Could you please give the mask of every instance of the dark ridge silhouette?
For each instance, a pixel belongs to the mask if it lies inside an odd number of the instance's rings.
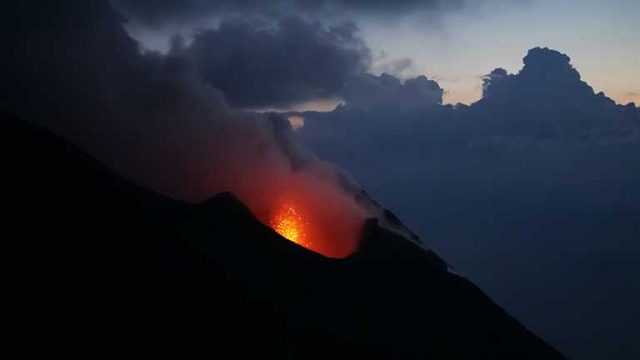
[[[446,263],[433,253],[377,225],[375,220],[366,221],[361,249],[345,260],[328,259],[288,241],[260,222],[231,193],[223,193],[195,206],[175,201],[128,183],[62,139],[9,117],[2,118],[2,162],[4,166],[4,260],[10,280],[4,290],[14,311],[9,325],[16,340],[25,341],[24,351],[47,349],[48,354],[97,358],[126,354],[136,356],[248,356],[258,353],[265,357],[290,358],[503,358],[562,359],[561,355],[503,311],[470,282],[448,271]]]

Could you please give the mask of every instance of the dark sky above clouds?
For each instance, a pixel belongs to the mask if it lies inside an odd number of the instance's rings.
[[[398,0],[394,1],[380,0],[280,0],[269,1],[253,0],[189,0],[185,1],[173,0],[113,0],[114,4],[127,15],[150,26],[161,26],[168,23],[180,23],[207,16],[218,16],[231,13],[239,14],[251,14],[278,15],[296,13],[317,15],[334,14],[344,12],[372,13],[386,16],[405,13],[418,10],[438,11],[458,8],[464,4],[465,0]]]
[[[591,46],[592,57],[544,48],[547,43],[518,43],[522,49],[513,51],[500,37],[521,25],[464,33],[485,50],[480,52],[455,40],[452,29],[395,37],[405,25],[401,17],[424,11],[442,19],[476,9],[466,1],[204,1],[153,1],[117,0],[115,9],[106,2],[66,1],[5,4],[0,16],[4,30],[0,36],[9,51],[0,59],[0,108],[46,126],[71,139],[126,176],[173,197],[196,201],[227,187],[250,196],[256,178],[275,189],[300,185],[290,176],[300,170],[319,179],[320,198],[331,198],[329,205],[358,212],[341,201],[347,174],[301,147],[300,140],[311,147],[320,158],[344,167],[364,188],[392,210],[430,245],[528,326],[572,358],[632,358],[640,352],[635,340],[640,319],[636,304],[640,302],[638,234],[640,219],[640,110],[634,105],[618,105],[590,81],[594,74],[609,73],[613,80],[640,51],[629,41],[623,53]],[[447,105],[450,83],[437,73],[421,67],[424,59],[440,56],[464,77],[469,70],[482,98],[470,106]],[[162,32],[176,24],[197,24],[189,36],[175,37],[165,53],[150,51],[125,26],[137,21]],[[246,109],[285,107],[335,97],[344,102],[335,111],[321,113],[296,113],[306,125],[294,133],[283,116],[258,113]],[[394,52],[378,63],[378,43],[391,34],[390,50],[406,43],[425,57],[407,57],[408,53]],[[359,20],[361,15],[396,19],[391,28]],[[493,59],[501,55],[516,58],[521,71]],[[582,72],[583,59],[595,59],[591,71]],[[472,71],[457,62],[460,57],[482,70]],[[573,10],[579,14],[595,2],[589,0]],[[487,17],[488,24],[501,23],[505,17]],[[448,57],[455,48],[465,56]],[[619,67],[605,61],[616,56]],[[438,36],[440,43],[421,41]],[[526,2],[533,8],[543,0]],[[603,12],[600,25],[609,23]]]

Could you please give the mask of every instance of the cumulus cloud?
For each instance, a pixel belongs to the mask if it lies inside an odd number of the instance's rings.
[[[484,133],[510,137],[517,136],[540,139],[552,139],[556,141],[585,141],[590,142],[613,141],[635,141],[637,134],[637,121],[633,119],[635,111],[626,111],[603,93],[595,93],[592,87],[582,80],[580,74],[571,64],[568,56],[557,51],[546,48],[534,48],[529,51],[523,60],[525,66],[516,74],[507,74],[503,69],[496,69],[484,79],[483,98],[469,109],[469,118],[485,119],[492,118],[491,126]]]
[[[580,74],[571,64],[568,56],[557,51],[546,48],[532,48],[523,59],[524,67],[517,75],[508,75],[504,69],[495,69],[484,79],[483,96],[487,101],[491,101],[495,98],[512,99],[527,98],[533,101],[543,97],[548,98],[552,97],[557,101],[580,101],[593,95],[593,89],[580,78]]]
[[[415,67],[412,59],[408,58],[396,58],[388,59],[386,52],[381,52],[379,56],[372,61],[370,72],[374,74],[382,74],[384,73],[401,78],[407,78],[415,72]]]
[[[398,212],[410,225],[429,238],[432,230],[425,222],[425,216],[433,210],[429,205],[435,197],[459,199],[458,206],[482,206],[473,199],[488,197],[504,197],[529,201],[528,194],[555,193],[584,194],[584,200],[620,202],[625,209],[640,197],[637,185],[640,181],[636,157],[640,150],[640,109],[632,105],[620,106],[601,93],[595,93],[571,64],[568,56],[557,51],[544,48],[533,48],[525,55],[523,69],[513,75],[498,67],[484,78],[483,98],[470,106],[457,107],[441,104],[442,89],[432,80],[419,78],[404,83],[392,76],[363,76],[347,87],[344,105],[329,113],[305,113],[305,126],[300,131],[306,142],[322,157],[349,169],[375,197]],[[450,244],[443,242],[438,244],[446,252]]]
[[[436,90],[426,100],[407,89],[392,76],[366,77],[351,89],[345,105],[328,114],[307,113],[301,134],[318,155],[348,169],[375,198],[390,208],[462,273],[468,275],[521,320],[550,341],[577,353],[591,344],[563,340],[567,334],[588,339],[607,322],[609,328],[622,328],[629,316],[637,316],[640,293],[625,284],[633,284],[640,269],[640,254],[638,250],[640,203],[640,109],[632,105],[620,106],[585,83],[566,55],[550,49],[534,48],[525,56],[523,69],[514,75],[498,68],[485,77],[483,99],[469,106],[436,105]],[[599,344],[604,348],[614,349],[621,344],[620,335],[631,339],[637,331],[629,328],[599,337]],[[540,307],[540,300],[522,294],[522,289],[527,287],[548,289],[550,306]],[[612,297],[596,295],[623,293],[626,305],[610,307]],[[599,313],[604,320],[595,322],[584,318],[584,313]]]
[[[374,158],[401,173],[416,175],[401,181],[430,182],[452,176],[444,183],[451,184],[462,179],[491,179],[490,171],[506,171],[515,179],[526,181],[545,178],[558,180],[557,176],[566,177],[568,181],[579,181],[605,176],[623,179],[626,173],[616,172],[602,174],[610,165],[604,165],[599,169],[577,168],[568,158],[584,156],[579,162],[586,162],[587,152],[605,147],[640,145],[640,112],[635,106],[620,106],[601,93],[596,93],[584,82],[565,54],[545,48],[533,48],[524,58],[524,67],[516,74],[509,74],[503,69],[497,68],[484,78],[483,98],[467,108],[442,105],[442,90],[435,81],[420,77],[403,82],[390,75],[364,75],[347,84],[344,95],[345,104],[329,114],[307,113],[302,134],[321,154],[349,168],[368,185],[378,188],[377,181],[384,181],[373,166],[364,167]],[[484,148],[487,158],[463,165],[464,156],[478,157]],[[620,151],[618,160],[630,158],[628,152]],[[422,170],[435,165],[430,177]],[[535,171],[546,162],[548,171]],[[524,165],[528,160],[532,161],[530,169]],[[495,151],[500,152],[499,158],[491,155]],[[575,175],[574,170],[582,171],[582,176]],[[436,157],[427,161],[429,153]],[[469,166],[464,171],[457,166]],[[556,169],[563,174],[552,174]]]
[[[222,90],[232,105],[247,107],[286,106],[297,102],[338,96],[347,79],[366,70],[369,65],[369,51],[359,36],[357,27],[348,21],[328,28],[316,22],[308,22],[299,17],[287,17],[275,22],[254,20],[224,19],[218,29],[199,31],[189,46],[183,49],[172,49],[174,53],[179,52],[191,58],[203,78],[211,85]]]
[[[386,73],[404,78],[412,74],[413,65],[410,59],[404,58],[372,62],[369,50],[361,38],[354,21],[370,21],[367,15],[375,14],[385,17],[426,12],[433,14],[466,6],[467,0],[389,1],[324,0],[319,1],[295,0],[260,1],[250,0],[191,0],[185,1],[111,0],[129,22],[128,30],[136,37],[150,43],[152,48],[165,49],[160,43],[179,33],[185,38],[186,50],[208,82],[223,91],[232,105],[253,108],[282,108],[306,101],[338,97],[347,79],[365,72]]]
[[[364,74],[350,80],[345,87],[343,96],[347,107],[357,107],[363,109],[373,109],[385,107],[411,108],[442,104],[443,90],[435,81],[428,79],[424,76],[408,79],[403,82],[399,79],[389,74],[384,73],[379,76]]]

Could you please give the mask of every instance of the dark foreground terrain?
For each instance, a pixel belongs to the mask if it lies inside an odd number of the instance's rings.
[[[116,175],[72,145],[51,134],[10,117],[2,117],[3,256],[6,267],[4,293],[10,304],[9,341],[25,356],[34,351],[87,358],[123,356],[234,357],[249,356],[295,358],[559,359],[564,357],[517,322],[467,280],[449,272],[446,263],[437,256],[370,221],[365,222],[361,250],[344,260],[335,260],[313,253],[283,238],[257,220],[233,194],[220,194],[200,204],[191,205],[175,201],[133,185]]]

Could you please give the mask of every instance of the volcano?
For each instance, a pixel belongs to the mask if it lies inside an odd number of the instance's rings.
[[[7,116],[1,120],[4,204],[3,255],[9,278],[3,292],[13,306],[8,326],[22,354],[45,350],[48,354],[92,358],[121,356],[234,357],[254,356],[284,358],[563,359],[562,355],[519,323],[468,280],[452,272],[438,255],[369,219],[363,224],[361,244],[355,253],[343,259],[328,258],[287,239],[301,237],[285,218],[272,227],[258,220],[232,193],[221,193],[200,204],[186,204],[141,188],[119,177],[74,146],[47,131]]]

